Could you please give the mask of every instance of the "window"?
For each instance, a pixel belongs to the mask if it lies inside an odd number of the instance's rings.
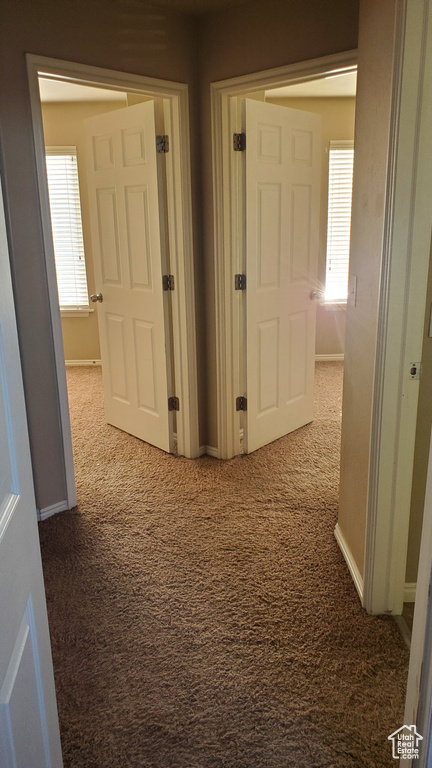
[[[327,234],[325,302],[346,302],[348,291],[348,281],[350,240],[354,147],[352,141],[331,141],[329,151],[328,213]]]
[[[88,310],[89,306],[81,216],[76,147],[58,147],[54,148],[46,148],[46,159],[49,197],[59,300],[61,310]]]

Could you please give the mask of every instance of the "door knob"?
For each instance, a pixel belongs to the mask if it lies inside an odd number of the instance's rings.
[[[312,290],[310,293],[310,298],[311,300],[320,299],[321,295],[321,293],[320,291]]]
[[[99,292],[100,293],[94,294],[93,293],[90,297],[90,300],[95,303],[98,302],[103,302],[103,294]]]

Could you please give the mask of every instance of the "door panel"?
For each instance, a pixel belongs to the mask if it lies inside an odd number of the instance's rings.
[[[137,368],[138,398],[138,408],[153,412],[157,412],[157,391],[156,358],[154,338],[154,324],[136,320],[134,323],[134,331],[135,353]]]
[[[126,192],[127,236],[130,265],[131,283],[133,288],[152,290],[151,252],[149,240],[149,211],[148,190],[146,186],[139,187],[127,187]]]
[[[62,762],[43,580],[37,526],[37,522],[21,374],[2,200],[0,191],[0,574],[0,764],[2,768],[61,768]]]
[[[168,336],[162,281],[164,256],[161,241],[154,102],[147,102],[85,120],[87,147],[87,176],[97,292],[103,293],[103,302],[98,307],[106,418],[109,423],[166,451],[173,451],[173,416],[168,412],[169,366]]]
[[[245,100],[245,121],[247,140],[245,181],[246,199],[246,258],[247,288],[245,295],[245,320],[246,334],[245,357],[247,408],[245,416],[245,451],[250,452],[308,423],[313,417],[313,393],[315,342],[316,303],[309,297],[317,285],[320,161],[320,119],[317,115],[255,101]]]
[[[100,188],[96,190],[97,200],[97,222],[99,238],[99,251],[103,282],[121,286],[121,266],[117,211],[116,190],[113,188],[104,189]]]
[[[259,380],[259,409],[258,414],[261,415],[270,409],[276,408],[279,400],[279,319],[277,318],[257,324],[258,332],[258,338],[259,358],[258,362]]]

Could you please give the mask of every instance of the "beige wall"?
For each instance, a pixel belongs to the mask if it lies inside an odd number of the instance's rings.
[[[378,316],[378,298],[382,253],[389,131],[395,8],[397,0],[361,0],[359,34],[359,48],[355,143],[355,156],[351,242],[350,275],[357,275],[357,304],[347,308],[341,464],[339,524],[343,535],[359,569],[363,574],[373,388]]]
[[[256,0],[247,5],[206,15],[202,21],[200,41],[201,45],[201,131],[203,136],[210,137],[210,83],[228,78],[261,71],[334,53],[357,48],[358,14],[358,0],[310,0],[306,3],[302,0],[269,0],[264,3],[260,0]],[[216,376],[213,230],[211,155],[210,141],[201,142],[203,183],[203,244],[205,260],[206,299],[207,381],[208,404],[207,415],[207,444],[217,447]]]
[[[42,111],[45,142],[46,146],[76,146],[79,178],[84,245],[88,286],[89,294],[94,293],[96,289],[94,278],[93,258],[85,167],[85,146],[83,130],[83,120],[94,115],[101,114],[126,106],[127,101],[126,94],[124,101],[53,103],[44,103]],[[83,360],[100,359],[100,352],[97,313],[92,306],[89,316],[62,317],[62,326],[65,360]]]
[[[328,156],[329,142],[333,140],[354,140],[355,110],[355,98],[291,98],[277,99],[266,97],[267,102],[320,114],[322,118],[322,146],[320,212],[319,256],[318,279],[320,285],[324,290],[325,282],[327,233],[328,183]],[[336,309],[330,309],[320,304],[317,309],[316,354],[325,355],[342,354],[344,350],[346,309],[344,305]]]
[[[195,141],[196,115],[197,48],[196,21],[168,10],[155,11],[153,7],[127,0],[45,0],[42,4],[29,0],[15,0],[3,4],[0,31],[0,135],[2,172],[20,345],[37,503],[42,509],[65,499],[66,495],[59,410],[38,198],[38,193],[25,54],[31,53],[128,72],[189,83],[190,90],[192,140]],[[199,181],[195,175],[194,191],[195,201],[199,198]],[[196,174],[197,166],[192,154],[192,172]]]

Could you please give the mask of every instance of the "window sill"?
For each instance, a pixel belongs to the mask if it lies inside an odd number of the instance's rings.
[[[323,301],[321,305],[325,308],[326,311],[344,311],[346,310],[347,302],[346,300],[342,301]]]
[[[84,308],[80,309],[60,309],[61,317],[88,317],[90,313],[94,313],[94,309],[88,308]]]

